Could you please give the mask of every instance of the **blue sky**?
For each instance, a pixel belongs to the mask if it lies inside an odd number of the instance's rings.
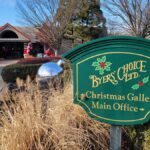
[[[0,26],[5,25],[3,24],[9,23],[15,26],[22,26],[22,24],[20,24],[18,16],[16,6],[17,8],[17,1],[22,1],[20,0],[0,0]],[[102,3],[104,0],[101,0]],[[105,16],[105,11],[104,14]]]
[[[13,25],[20,25],[18,21],[16,20],[18,20],[17,17],[16,4],[16,0],[0,0],[0,26],[5,25],[3,24],[9,23]]]

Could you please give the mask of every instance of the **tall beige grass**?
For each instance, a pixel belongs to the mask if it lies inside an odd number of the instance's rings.
[[[4,101],[4,104],[1,109],[0,120],[1,120],[0,133],[0,149],[3,150],[108,150],[109,132],[109,126],[96,121],[88,117],[84,111],[80,106],[73,104],[72,100],[73,98],[72,88],[72,84],[68,82],[65,86],[64,90],[60,90],[52,88],[43,91],[39,90],[35,84],[32,84],[28,81],[25,86],[25,88],[23,91],[15,92],[7,97],[3,97]],[[9,99],[13,99],[14,101],[9,103],[9,106],[5,101]],[[18,86],[22,86],[24,83],[19,81]]]

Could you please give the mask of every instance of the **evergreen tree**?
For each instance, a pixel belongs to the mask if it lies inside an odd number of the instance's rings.
[[[101,37],[104,37],[106,34],[106,29],[105,25],[106,21],[101,10],[100,9],[100,4],[99,0],[77,0],[76,3],[77,3],[75,15],[73,16],[71,21],[70,24],[69,24],[65,34],[65,37],[71,39],[75,45],[77,43],[82,43],[86,41],[87,41]]]

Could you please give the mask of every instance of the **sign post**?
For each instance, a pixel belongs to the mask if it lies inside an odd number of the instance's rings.
[[[113,126],[115,125],[111,126],[110,133],[110,150],[121,150],[121,139],[122,131],[120,126]]]
[[[122,36],[117,37],[112,37],[104,38],[88,42],[70,51],[63,55],[63,57],[71,61],[73,68],[74,97],[74,103],[80,105],[87,113],[91,117],[96,120],[107,123],[113,125],[111,131],[111,136],[114,136],[111,139],[111,149],[119,149],[121,142],[121,129],[116,125],[133,125],[142,124],[150,121],[150,91],[149,93],[150,85],[150,41],[141,38]],[[118,145],[113,144],[117,140]]]

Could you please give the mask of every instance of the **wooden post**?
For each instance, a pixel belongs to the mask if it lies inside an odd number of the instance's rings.
[[[121,139],[122,131],[120,126],[116,126],[112,125],[110,131],[110,150],[121,150]]]

